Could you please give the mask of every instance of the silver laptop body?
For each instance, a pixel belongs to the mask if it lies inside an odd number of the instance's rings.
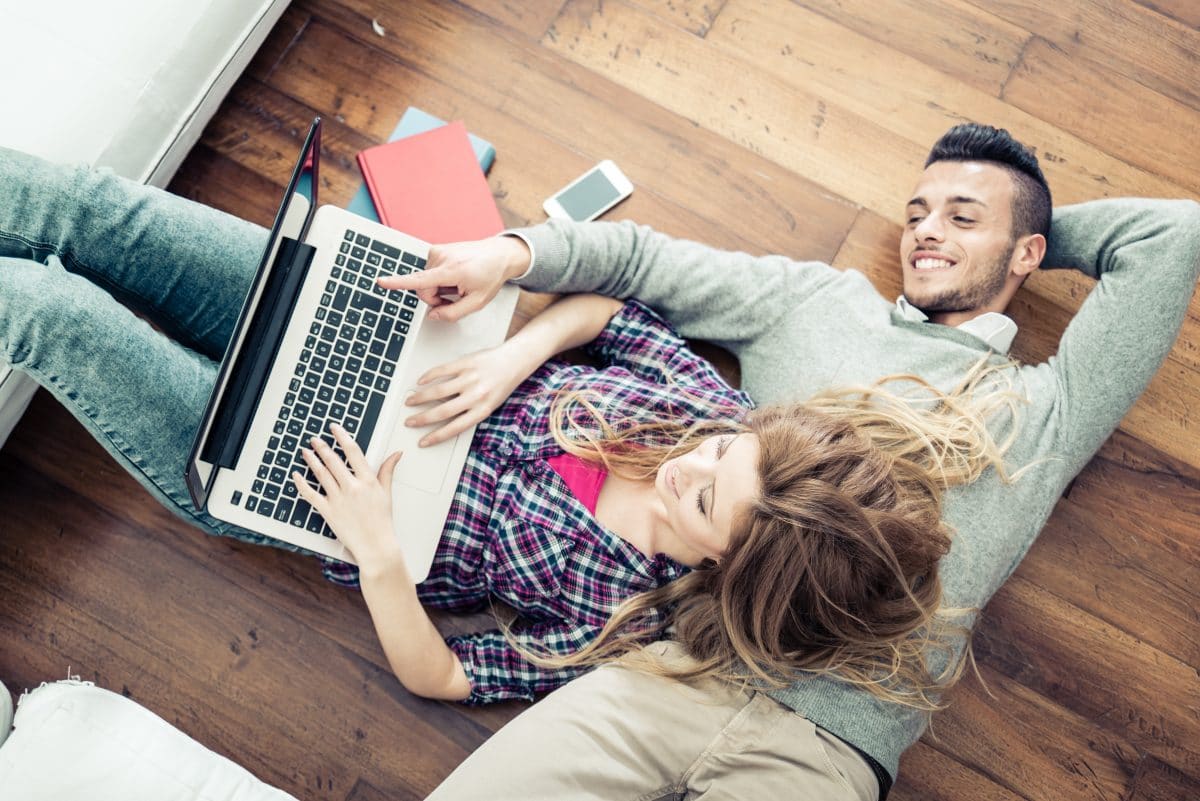
[[[507,285],[489,306],[455,324],[425,319],[425,305],[411,292],[386,292],[374,284],[377,276],[422,269],[430,247],[427,243],[334,206],[314,206],[318,176],[320,119],[314,121],[273,227],[265,254],[226,354],[188,463],[187,480],[195,505],[219,519],[336,559],[354,561],[317,513],[296,495],[290,476],[293,470],[308,471],[298,451],[316,434],[333,443],[327,424],[335,420],[353,433],[373,470],[397,449],[403,452],[393,480],[393,526],[414,581],[421,581],[428,573],[474,432],[474,426],[448,442],[422,449],[416,443],[426,431],[408,428],[402,420],[420,410],[403,404],[421,375],[434,366],[500,343],[508,332],[519,290]]]

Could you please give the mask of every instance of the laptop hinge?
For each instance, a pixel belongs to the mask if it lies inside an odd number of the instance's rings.
[[[213,464],[215,468],[235,468],[251,422],[258,406],[307,272],[316,251],[314,247],[284,236],[268,274],[267,282],[231,371],[221,403],[215,413],[212,427],[201,455],[202,459]]]

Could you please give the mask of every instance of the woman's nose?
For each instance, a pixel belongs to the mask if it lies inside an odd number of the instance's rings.
[[[680,459],[678,463],[681,475],[689,484],[702,478],[706,474],[707,468],[706,461],[699,447],[692,451]]]

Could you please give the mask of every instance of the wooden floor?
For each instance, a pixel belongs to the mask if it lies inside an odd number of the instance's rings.
[[[637,188],[618,214],[721,247],[780,253],[864,269],[888,296],[898,293],[897,222],[928,147],[949,126],[967,118],[1004,126],[1037,148],[1058,204],[1120,194],[1200,198],[1200,4],[1193,0],[801,0],[529,0],[296,0],[208,128],[171,187],[174,191],[266,224],[311,116],[326,116],[323,201],[345,204],[359,185],[354,153],[385,139],[408,104],[467,125],[496,144],[498,156],[489,180],[508,225],[537,222],[542,198],[603,157],[618,161]],[[328,585],[308,558],[204,537],[172,518],[123,473],[45,393],[40,393],[0,456],[0,676],[14,690],[73,673],[127,694],[264,779],[304,799],[419,799],[520,706],[473,710],[411,698],[389,674],[359,595]],[[1200,793],[1200,301],[1194,300],[1180,341],[1147,394],[1073,486],[1024,564],[988,607],[976,642],[986,689],[973,677],[956,689],[952,706],[904,760],[894,799],[1197,799]],[[1086,280],[1066,275],[1036,276],[1011,309],[1021,328],[1016,351],[1023,359],[1044,359],[1089,287]]]

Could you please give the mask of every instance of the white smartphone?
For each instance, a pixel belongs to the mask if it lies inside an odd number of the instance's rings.
[[[630,195],[633,189],[631,182],[612,161],[606,159],[543,202],[543,208],[549,217],[579,221],[593,220]]]

